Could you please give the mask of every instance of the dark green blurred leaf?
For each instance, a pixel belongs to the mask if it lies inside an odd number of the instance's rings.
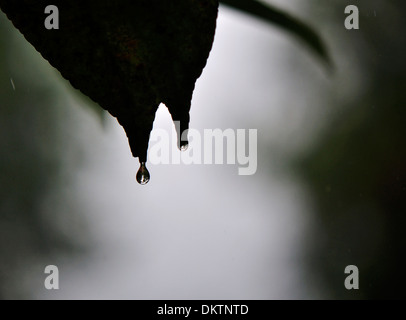
[[[270,23],[275,24],[284,29],[285,29],[301,39],[303,41],[321,58],[329,65],[331,65],[330,58],[325,45],[317,33],[310,27],[296,18],[293,17],[267,4],[254,0],[220,0],[221,3],[257,17],[262,19]]]

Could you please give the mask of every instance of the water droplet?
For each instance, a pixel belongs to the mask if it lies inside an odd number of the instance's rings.
[[[187,150],[189,146],[187,142],[186,144],[182,145],[180,148],[181,151],[186,151]]]
[[[14,91],[16,90],[14,82],[12,78],[10,78],[10,80],[12,87]]]
[[[146,167],[146,166],[145,162],[141,162],[140,165],[140,167],[136,175],[136,179],[139,184],[144,185],[148,183],[150,179],[150,174]]]

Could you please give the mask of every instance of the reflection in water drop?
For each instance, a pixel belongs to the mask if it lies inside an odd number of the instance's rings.
[[[137,173],[136,178],[137,182],[142,185],[144,185],[148,183],[150,179],[150,174],[146,167],[146,166],[145,162],[141,162],[140,165],[140,167]]]
[[[188,144],[188,143],[185,144],[180,147],[181,152],[182,151],[186,151],[187,150],[189,145]]]

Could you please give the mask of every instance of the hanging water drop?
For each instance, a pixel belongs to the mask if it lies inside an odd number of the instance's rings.
[[[187,142],[186,144],[181,145],[180,150],[182,151],[186,151],[187,150],[189,146]]]
[[[146,164],[145,162],[141,162],[140,165],[140,167],[136,175],[136,179],[139,184],[144,185],[148,183],[150,179],[150,174],[147,168],[146,169]]]

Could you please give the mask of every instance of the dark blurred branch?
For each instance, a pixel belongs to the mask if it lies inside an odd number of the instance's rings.
[[[305,43],[324,61],[330,66],[331,64],[329,55],[325,45],[317,33],[303,22],[271,6],[255,0],[220,0],[221,3],[244,12],[252,15],[265,21],[276,25],[288,31],[301,39]]]

